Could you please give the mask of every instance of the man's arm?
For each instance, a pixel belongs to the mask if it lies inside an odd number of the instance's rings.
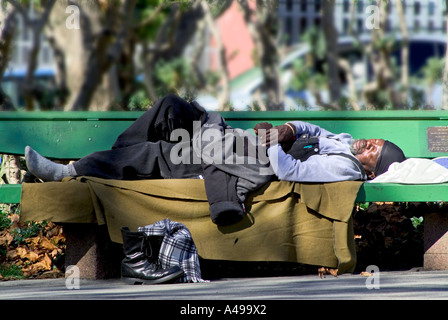
[[[297,135],[305,134],[309,134],[311,136],[333,136],[334,134],[316,125],[309,123],[301,121],[293,121],[288,123],[294,125],[296,129]]]
[[[343,157],[322,155],[318,155],[312,156],[303,162],[295,159],[290,155],[286,154],[282,149],[280,145],[274,145],[269,148],[268,152],[270,163],[275,174],[280,180],[300,182],[331,182],[353,180],[357,180],[362,179],[361,174],[358,169],[351,160]]]

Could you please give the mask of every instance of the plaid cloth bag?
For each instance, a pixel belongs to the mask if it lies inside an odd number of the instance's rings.
[[[190,232],[186,226],[178,222],[174,222],[169,219],[164,219],[153,224],[138,228],[138,231],[143,232],[148,236],[155,235],[164,237],[161,246],[159,254],[159,260],[162,268],[169,268],[175,266],[179,266],[184,272],[184,277],[180,279],[180,282],[206,282],[201,277],[201,272],[197,250]]]

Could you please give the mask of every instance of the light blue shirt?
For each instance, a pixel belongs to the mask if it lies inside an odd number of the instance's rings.
[[[307,133],[311,136],[319,136],[319,154],[313,155],[305,161],[296,160],[290,155],[285,153],[279,144],[269,147],[268,154],[271,166],[279,180],[293,181],[298,182],[332,182],[354,180],[366,180],[357,165],[351,160],[341,156],[327,154],[332,153],[343,153],[351,155],[350,146],[353,139],[348,133],[334,134],[324,129],[312,124],[300,121],[289,122],[297,128],[297,137],[303,134]]]

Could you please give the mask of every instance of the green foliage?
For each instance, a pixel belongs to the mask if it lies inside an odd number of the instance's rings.
[[[20,279],[25,278],[21,269],[21,267],[13,264],[0,264],[0,276],[4,278],[9,278]]]
[[[370,202],[360,202],[362,203],[358,203],[356,204],[359,210],[365,211],[369,208],[370,204]]]
[[[416,229],[421,225],[422,225],[424,219],[423,216],[417,217],[413,216],[415,217],[411,217],[410,219],[414,228]]]
[[[164,0],[144,0],[142,1],[137,1],[135,11],[135,17],[136,25],[141,22],[143,27],[135,29],[138,36],[144,39],[154,40],[163,22],[165,21],[168,11],[165,7],[169,6],[164,4],[164,8],[158,15],[153,15],[162,3],[167,2]],[[142,24],[145,21],[151,17],[151,22]]]
[[[310,45],[310,51],[313,56],[318,59],[323,59],[326,55],[326,44],[324,35],[322,30],[315,27],[310,27],[312,28],[308,28],[302,36],[301,41]]]
[[[10,227],[11,227],[12,223],[11,218],[10,220],[8,212],[4,211],[5,210],[0,209],[0,231],[1,231]]]
[[[25,240],[32,237],[36,236],[44,229],[47,224],[47,222],[43,221],[45,222],[29,222],[25,227],[21,228],[15,228],[11,230],[11,234],[12,234],[14,238],[13,242],[17,243],[15,244],[20,244],[25,243]]]
[[[21,223],[20,226],[14,226],[11,217],[13,215],[20,215],[20,206],[16,204],[11,206],[3,205],[0,208],[0,231],[8,229],[10,233],[13,237],[12,244],[17,245],[24,243],[27,238],[33,237],[37,235],[47,226],[48,222],[44,221],[40,222],[35,222]]]
[[[320,89],[325,88],[327,82],[326,81],[327,77],[324,75],[315,71],[304,63],[303,59],[298,59],[294,62],[292,71],[294,76],[292,78],[290,86],[293,90],[298,91],[304,90],[308,88],[313,89]]]
[[[444,59],[434,58],[429,58],[426,62],[426,64],[421,68],[420,72],[427,83],[430,86],[438,82],[441,82],[442,80],[443,75],[443,71],[445,63]]]
[[[183,58],[177,58],[169,61],[159,60],[156,64],[154,70],[155,82],[155,86],[158,90],[159,97],[169,93],[175,93],[187,100],[192,100],[197,96],[196,91],[199,86],[197,80],[193,75],[194,73],[190,64]]]
[[[128,109],[132,111],[138,111],[147,110],[152,104],[150,100],[147,96],[145,91],[144,90],[140,90],[133,94],[129,100]]]

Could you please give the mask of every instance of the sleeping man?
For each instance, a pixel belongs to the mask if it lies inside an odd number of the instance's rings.
[[[68,176],[92,176],[101,178],[122,180],[203,178],[209,203],[212,221],[219,225],[233,224],[244,216],[244,202],[248,193],[256,190],[273,179],[300,182],[330,182],[371,179],[387,171],[390,164],[404,161],[405,157],[402,150],[392,142],[380,139],[364,139],[356,140],[346,133],[335,134],[315,125],[300,121],[293,121],[277,126],[265,122],[257,124],[254,129],[256,136],[245,130],[230,127],[217,112],[208,112],[195,102],[188,102],[174,95],[168,95],[157,102],[118,137],[111,149],[92,153],[68,165],[59,164],[47,159],[27,145],[25,152],[27,169],[33,175],[45,181],[59,181]]]

